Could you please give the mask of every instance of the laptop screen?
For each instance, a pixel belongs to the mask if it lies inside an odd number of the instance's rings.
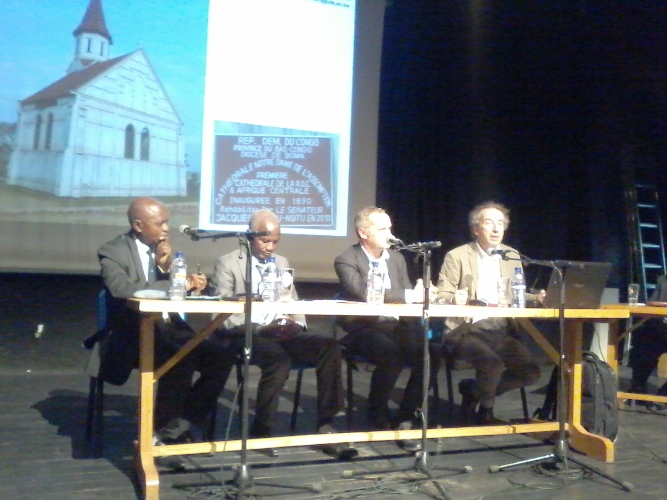
[[[603,292],[612,267],[612,263],[602,262],[557,261],[558,266],[563,269],[565,289],[565,308],[584,309],[599,308]],[[560,279],[558,271],[554,268],[550,278],[543,307],[560,308]]]

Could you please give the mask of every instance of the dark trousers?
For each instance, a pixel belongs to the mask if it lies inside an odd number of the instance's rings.
[[[158,381],[155,408],[155,428],[163,438],[176,438],[186,430],[189,423],[195,424],[201,430],[205,430],[210,413],[216,406],[218,397],[223,389],[230,372],[237,358],[231,349],[213,340],[205,339],[178,363],[164,374]],[[155,365],[160,366],[196,334],[181,318],[171,314],[171,321],[158,321],[156,325],[155,342]],[[199,376],[193,384],[194,372],[198,372]]]
[[[632,334],[632,346],[630,354],[630,364],[632,367],[632,373],[631,392],[647,392],[647,386],[648,380],[653,371],[656,367],[660,356],[667,351],[667,324],[663,323],[661,319],[650,319]],[[658,391],[663,395],[667,394],[667,383]]]
[[[316,428],[331,423],[336,414],[344,407],[341,367],[341,347],[337,340],[313,334],[301,333],[292,338],[280,341],[254,334],[250,363],[260,368],[261,374],[258,385],[255,409],[255,417],[250,432],[252,436],[270,436],[275,424],[280,394],[288,377],[292,366],[304,364],[315,366],[317,382],[317,417]],[[245,327],[238,327],[220,334],[223,343],[231,338],[233,346],[239,353],[243,351],[244,338],[241,334]]]
[[[350,352],[362,356],[375,366],[372,373],[368,403],[368,419],[373,426],[379,428],[389,428],[392,424],[388,404],[391,393],[402,370],[408,366],[411,371],[395,420],[396,423],[415,420],[415,412],[422,402],[423,386],[423,336],[418,321],[385,319],[347,335],[340,341]]]
[[[535,383],[539,379],[540,373],[539,365],[533,361],[533,356],[519,338],[513,323],[503,318],[489,318],[472,324],[465,323],[447,334],[444,340],[444,346],[453,356],[465,360],[475,368],[479,392],[480,406],[492,408],[497,395]]]

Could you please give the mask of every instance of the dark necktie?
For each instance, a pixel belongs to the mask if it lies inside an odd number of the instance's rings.
[[[147,283],[150,284],[157,282],[156,273],[156,263],[154,257],[153,249],[149,247],[148,253]]]

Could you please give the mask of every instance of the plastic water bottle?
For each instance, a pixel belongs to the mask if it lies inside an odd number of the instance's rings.
[[[170,275],[171,281],[169,292],[169,296],[171,300],[185,300],[187,289],[186,283],[187,279],[187,265],[185,260],[185,256],[183,252],[176,252],[175,256],[172,262]]]
[[[262,300],[266,302],[274,302],[278,301],[278,283],[279,285],[278,269],[275,261],[275,257],[268,257],[266,265],[262,273],[260,291]]]
[[[367,303],[372,304],[384,304],[384,278],[382,273],[380,272],[378,262],[372,262],[369,271],[367,281]]]
[[[517,267],[511,280],[511,307],[520,308],[525,308],[525,293],[526,287],[525,278],[521,267]]]

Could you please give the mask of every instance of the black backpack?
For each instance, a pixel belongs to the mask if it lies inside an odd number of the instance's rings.
[[[616,403],[617,385],[616,375],[610,365],[602,360],[593,352],[583,352],[582,361],[581,424],[588,432],[606,437],[614,441],[618,431],[618,411]],[[551,377],[547,386],[545,400],[543,406],[535,411],[534,417],[543,420],[556,420],[557,406],[558,365],[553,370]]]

